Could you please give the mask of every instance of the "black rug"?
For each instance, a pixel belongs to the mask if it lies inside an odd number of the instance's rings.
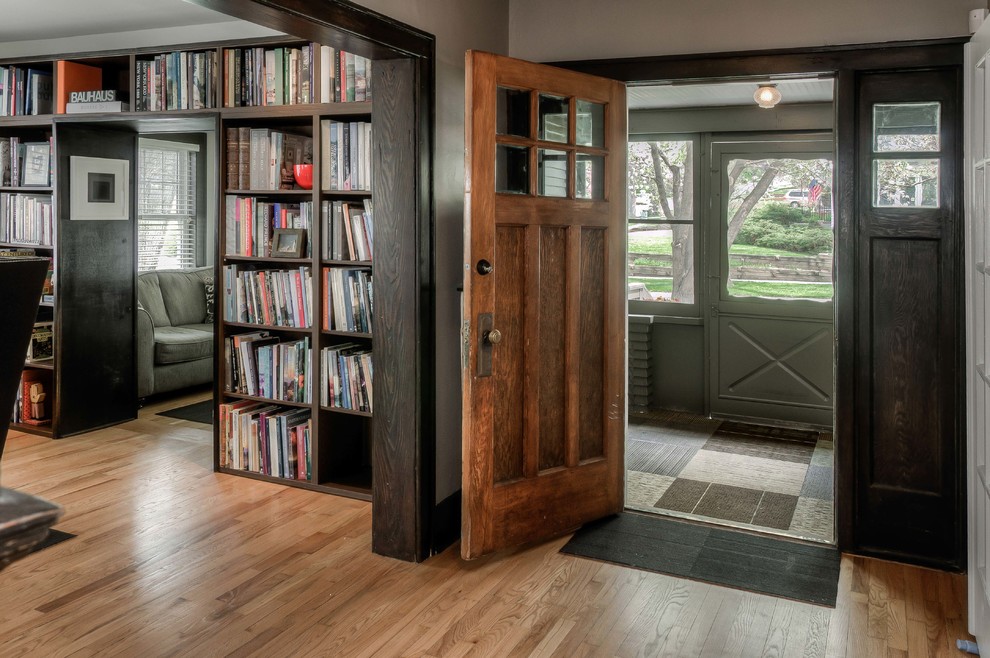
[[[205,424],[211,425],[213,421],[213,403],[212,399],[208,399],[199,402],[184,406],[160,412],[157,415],[165,416]]]
[[[76,537],[76,535],[55,529],[50,529],[46,538],[31,549],[31,554],[38,552],[44,549],[55,545],[72,538]]]
[[[586,525],[562,548],[561,552],[637,568],[830,607],[835,607],[841,554],[835,548],[811,545],[632,513],[624,513]]]

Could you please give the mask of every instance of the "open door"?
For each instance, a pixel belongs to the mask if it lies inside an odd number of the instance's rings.
[[[626,131],[625,87],[619,82],[479,52],[466,53],[466,182],[463,398],[463,475],[462,556],[467,560],[513,545],[558,535],[623,508],[623,437],[626,411],[624,366],[626,316],[624,291]]]
[[[967,589],[968,597],[968,629],[985,651],[990,642],[990,583],[987,566],[990,555],[990,487],[987,464],[990,441],[990,379],[986,365],[990,347],[990,325],[987,314],[990,309],[990,271],[986,266],[990,249],[990,181],[987,156],[990,152],[990,75],[987,68],[990,51],[990,21],[985,21],[973,37],[966,51],[965,93],[966,191],[966,247],[967,325],[967,443],[966,466],[967,473],[968,549]]]

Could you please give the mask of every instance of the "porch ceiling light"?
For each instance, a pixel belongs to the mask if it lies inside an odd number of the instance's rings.
[[[760,85],[754,94],[754,99],[760,108],[769,109],[774,107],[778,104],[782,97],[780,92],[775,85]]]

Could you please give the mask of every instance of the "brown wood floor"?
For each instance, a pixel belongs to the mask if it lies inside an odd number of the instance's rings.
[[[849,556],[843,557],[838,606],[833,610],[558,554],[564,538],[466,564],[458,559],[457,546],[419,566],[380,557],[370,553],[370,504],[211,472],[210,432],[206,426],[152,415],[163,405],[144,409],[139,420],[118,427],[56,441],[12,433],[3,458],[2,484],[60,502],[67,510],[57,527],[79,536],[14,563],[0,574],[0,656],[344,656],[836,656],[957,656],[955,638],[966,637],[965,577]]]

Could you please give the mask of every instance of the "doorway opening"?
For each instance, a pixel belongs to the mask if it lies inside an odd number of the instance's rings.
[[[832,179],[834,156],[832,79],[816,77],[778,81],[785,103],[772,110],[759,109],[752,100],[757,81],[682,85],[653,85],[629,88],[628,255],[630,414],[626,446],[626,506],[634,510],[689,518],[824,543],[835,543],[832,424],[834,380]]]

